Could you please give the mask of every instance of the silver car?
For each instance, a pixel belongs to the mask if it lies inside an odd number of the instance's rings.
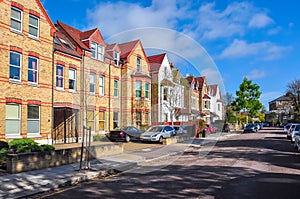
[[[162,126],[153,126],[151,127],[143,133],[142,133],[140,137],[141,141],[147,141],[158,142],[162,143],[164,138],[166,138],[174,136],[176,133],[175,134],[175,129],[171,126],[166,126],[160,125]]]

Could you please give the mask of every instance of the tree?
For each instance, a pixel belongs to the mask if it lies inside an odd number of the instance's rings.
[[[258,111],[263,107],[261,102],[259,100],[261,93],[259,90],[260,88],[258,85],[253,83],[245,77],[240,85],[239,90],[235,92],[237,97],[236,97],[232,104],[233,105],[235,110],[238,111],[243,112],[252,117],[254,116],[258,116]]]
[[[287,84],[287,93],[288,93],[287,95],[292,99],[294,107],[295,112],[299,112],[299,105],[300,101],[299,97],[300,99],[299,93],[300,95],[300,79],[296,79],[291,82]]]

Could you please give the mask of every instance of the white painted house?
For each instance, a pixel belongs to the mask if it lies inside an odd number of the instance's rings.
[[[213,85],[208,85],[208,94],[210,97],[210,117],[211,122],[215,122],[217,120],[222,120],[223,118],[223,105],[221,93],[217,84]]]
[[[148,60],[150,64],[150,73],[152,80],[152,98],[151,102],[152,108],[151,112],[152,112],[152,123],[159,122],[171,122],[178,121],[180,118],[176,116],[176,111],[184,106],[184,101],[183,92],[184,94],[183,86],[180,85],[180,81],[178,82],[176,78],[174,79],[171,65],[169,61],[166,53],[150,56],[149,55]]]

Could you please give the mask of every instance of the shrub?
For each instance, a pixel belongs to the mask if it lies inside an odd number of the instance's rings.
[[[0,151],[0,167],[3,167],[6,163],[6,156],[8,152],[8,149],[6,148],[2,148]]]
[[[40,146],[41,151],[48,151],[55,150],[55,147],[51,145],[45,144],[44,144]]]
[[[0,141],[0,149],[6,148],[7,150],[9,148],[8,143],[4,141]]]
[[[27,153],[34,152],[45,151],[54,150],[54,147],[50,145],[41,145],[41,146],[33,140],[29,138],[21,138],[19,139],[15,139],[12,141],[8,143],[10,151],[10,152],[15,153]]]
[[[104,136],[103,135],[95,134],[97,135],[93,135],[93,141],[99,141],[103,140]]]

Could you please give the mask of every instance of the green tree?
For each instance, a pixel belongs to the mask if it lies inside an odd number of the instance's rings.
[[[245,77],[240,85],[239,89],[240,90],[236,91],[236,97],[232,104],[233,105],[235,110],[237,111],[244,112],[248,115],[252,117],[254,116],[258,116],[259,111],[263,106],[261,102],[259,100],[261,93],[259,90],[260,88],[258,85],[253,83]]]

